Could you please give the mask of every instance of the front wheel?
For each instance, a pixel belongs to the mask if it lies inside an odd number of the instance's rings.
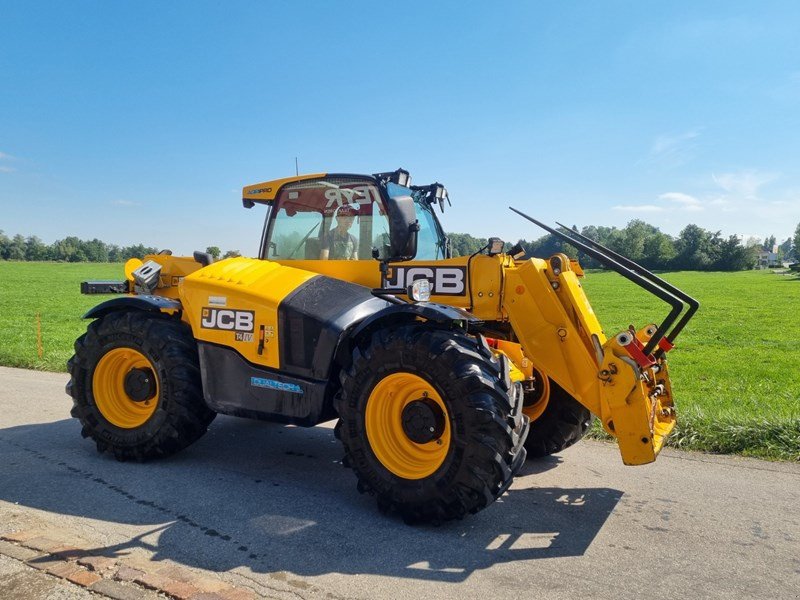
[[[204,403],[196,343],[188,326],[167,315],[138,312],[120,312],[107,315],[92,322],[85,333],[75,341],[75,355],[67,362],[71,378],[66,389],[73,399],[72,416],[81,421],[83,437],[92,437],[99,452],[108,451],[120,460],[143,460],[172,454],[194,442],[205,433],[215,414]]]
[[[341,391],[335,402],[340,418],[335,432],[345,447],[345,464],[356,472],[359,491],[376,494],[380,509],[398,511],[407,522],[440,522],[477,512],[490,504],[506,490],[525,458],[524,442],[529,422],[521,411],[522,393],[520,387],[511,384],[506,365],[496,358],[482,341],[458,331],[447,331],[420,325],[404,325],[375,332],[354,350],[351,365],[341,372]]]

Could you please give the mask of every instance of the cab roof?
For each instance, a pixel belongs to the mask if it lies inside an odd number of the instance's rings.
[[[350,174],[340,174],[320,173],[300,175],[244,186],[242,193],[242,203],[247,208],[252,208],[256,203],[269,204],[275,200],[281,188],[287,184],[305,180],[329,177],[341,177],[365,179],[372,179],[376,181],[393,181],[402,185],[410,185],[410,175],[405,169],[401,168],[391,172],[377,173],[372,175]]]
[[[328,173],[311,174],[299,175],[291,177],[278,179],[250,185],[243,187],[242,194],[242,200],[246,207],[250,203],[260,203],[267,204],[274,201],[281,187],[287,184],[305,180],[325,177]]]

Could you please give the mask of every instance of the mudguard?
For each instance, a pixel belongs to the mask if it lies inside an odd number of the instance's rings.
[[[99,318],[116,311],[125,310],[137,310],[149,312],[170,312],[182,310],[182,304],[178,301],[160,296],[150,295],[128,295],[110,299],[94,307],[84,314],[82,318],[87,319],[92,319]]]
[[[356,338],[362,332],[380,321],[393,318],[402,315],[407,315],[439,323],[458,322],[464,323],[467,327],[472,324],[481,322],[474,315],[460,308],[431,302],[392,304],[376,312],[362,321],[350,332],[349,337]]]

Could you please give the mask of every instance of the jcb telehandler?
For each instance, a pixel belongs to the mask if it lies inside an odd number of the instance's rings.
[[[375,494],[381,509],[396,510],[408,521],[441,521],[480,511],[502,494],[526,458],[558,452],[583,437],[594,414],[617,442],[624,462],[634,466],[654,461],[676,420],[665,354],[699,305],[693,299],[641,267],[569,229],[556,230],[516,211],[666,301],[672,309],[662,323],[605,336],[582,288],[580,265],[563,254],[526,260],[519,245],[506,252],[498,237],[473,255],[453,258],[434,208],[448,200],[442,185],[412,186],[408,172],[401,170],[373,175],[329,174],[302,175],[244,187],[243,206],[266,205],[268,209],[258,258],[235,257],[215,262],[206,254],[178,258],[167,251],[126,263],[124,282],[83,282],[84,293],[124,292],[88,311],[89,330],[76,341],[68,390],[84,435],[121,460],[144,460],[174,453],[201,437],[217,413],[310,426],[339,418],[334,432],[344,445],[344,464],[356,472],[359,491]]]

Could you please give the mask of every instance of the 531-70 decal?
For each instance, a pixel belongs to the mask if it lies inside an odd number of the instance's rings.
[[[431,295],[466,295],[466,267],[450,266],[445,267],[433,266],[415,266],[411,267],[397,266],[391,266],[386,278],[383,283],[383,287],[389,289],[405,289],[415,281],[419,279],[428,279],[431,285]]]

